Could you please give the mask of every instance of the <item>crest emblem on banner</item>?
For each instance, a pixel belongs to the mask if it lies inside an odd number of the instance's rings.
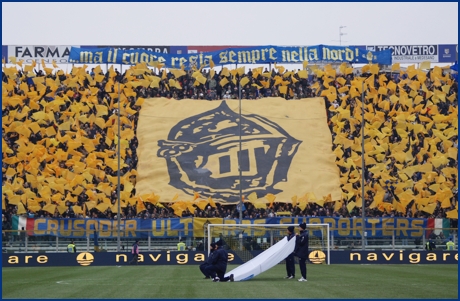
[[[295,139],[276,123],[266,118],[256,114],[242,115],[240,128],[240,116],[229,108],[226,102],[222,102],[219,107],[184,119],[171,128],[166,140],[159,140],[157,156],[166,160],[170,180],[168,184],[190,195],[198,191],[202,197],[213,197],[222,198],[228,201],[238,201],[240,188],[245,195],[254,192],[260,197],[269,193],[276,194],[282,191],[273,187],[278,183],[287,180],[287,176],[292,160],[296,153],[301,141]],[[242,174],[240,183],[240,169]]]

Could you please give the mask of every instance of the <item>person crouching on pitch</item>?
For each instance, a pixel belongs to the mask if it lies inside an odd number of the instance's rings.
[[[223,248],[223,244],[222,239],[216,242],[217,249],[214,252],[212,259],[211,264],[205,268],[206,274],[210,275],[214,282],[220,282],[233,281],[233,273],[228,277],[224,277],[227,268],[228,260],[228,255],[227,251]]]
[[[208,257],[206,261],[200,265],[200,269],[202,273],[203,273],[205,277],[204,279],[211,279],[211,275],[206,272],[206,267],[212,265],[213,256],[214,256],[216,248],[216,244],[215,243],[211,243],[210,246],[210,252]]]

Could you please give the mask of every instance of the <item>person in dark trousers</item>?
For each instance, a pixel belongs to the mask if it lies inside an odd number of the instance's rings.
[[[228,255],[227,251],[223,247],[223,242],[224,241],[220,240],[216,242],[217,249],[214,252],[212,260],[210,265],[205,268],[205,272],[210,275],[214,282],[220,282],[233,281],[233,273],[228,277],[224,277],[226,271],[228,260]]]
[[[296,244],[294,253],[299,259],[299,265],[302,277],[297,281],[303,282],[301,281],[307,281],[306,272],[307,274],[306,266],[306,262],[308,258],[308,254],[309,240],[308,232],[306,229],[306,223],[302,223],[299,225],[300,231],[300,235],[299,233],[296,237]]]
[[[133,256],[130,262],[128,263],[131,265],[135,263],[136,265],[138,264],[139,248],[139,242],[140,241],[136,240],[132,247],[132,256]]]
[[[76,247],[74,243],[74,241],[71,241],[70,245],[69,243],[67,247],[67,252],[70,253],[76,253]]]
[[[210,252],[208,257],[206,261],[200,265],[200,269],[202,273],[203,273],[205,277],[204,279],[211,279],[211,275],[206,272],[206,267],[210,266],[212,263],[212,262],[216,247],[216,245],[215,243],[211,243],[210,248]]]
[[[286,265],[287,277],[286,275],[285,279],[291,279],[295,278],[295,267],[294,252],[292,253],[286,257],[285,261]],[[293,238],[295,238],[294,228],[293,226],[289,226],[287,229],[288,233],[287,237],[289,241],[290,240]]]
[[[432,242],[434,241],[430,239],[430,240],[426,242],[425,250],[426,249],[428,251],[435,250],[436,248],[436,246],[434,242]]]

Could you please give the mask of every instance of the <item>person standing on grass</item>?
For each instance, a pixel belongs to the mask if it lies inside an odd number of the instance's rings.
[[[215,253],[216,245],[215,243],[211,243],[210,248],[210,252],[208,257],[206,261],[200,265],[200,269],[202,273],[203,273],[205,277],[204,279],[211,279],[211,275],[206,271],[206,268],[212,264],[213,257]]]
[[[295,269],[294,252],[292,253],[286,257],[285,262],[286,266],[287,276],[284,278],[287,279],[291,279],[295,278]],[[287,229],[288,233],[287,237],[289,241],[290,240],[295,237],[294,228],[293,226],[289,226]]]
[[[306,266],[306,262],[308,258],[308,254],[309,240],[308,232],[306,229],[306,223],[303,223],[299,224],[300,234],[297,234],[296,238],[296,242],[294,254],[299,258],[299,265],[302,277],[297,281],[303,282],[307,281],[307,276],[306,278],[307,271]]]
[[[140,241],[136,240],[132,247],[132,256],[133,256],[130,262],[129,263],[130,265],[135,263],[136,265],[138,264],[139,248],[139,242]]]
[[[205,268],[205,272],[211,276],[214,282],[220,282],[233,281],[233,273],[228,277],[224,277],[226,272],[228,261],[228,255],[227,251],[223,247],[223,242],[224,241],[220,240],[215,243],[217,247],[215,251],[210,265]]]
[[[70,241],[72,242],[68,244],[67,248],[67,252],[70,253],[76,253],[76,247],[74,243],[74,241]]]

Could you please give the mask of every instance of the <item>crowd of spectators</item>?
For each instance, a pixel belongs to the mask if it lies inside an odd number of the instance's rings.
[[[181,75],[162,69],[149,69],[144,72],[125,71],[122,75],[116,68],[103,72],[99,67],[90,70],[74,67],[70,75],[59,69],[49,72],[25,70],[14,66],[3,70],[2,124],[3,220],[10,223],[13,214],[26,214],[31,217],[96,218],[116,218],[117,184],[117,113],[121,116],[122,167],[120,174],[123,180],[120,190],[123,197],[122,219],[141,218],[148,219],[177,217],[168,203],[145,202],[141,212],[135,194],[136,168],[138,163],[136,129],[142,103],[140,99],[160,97],[179,99],[185,98],[215,100],[232,98],[255,99],[266,97],[282,97],[286,99],[296,99],[320,96],[325,97],[328,122],[332,134],[333,148],[342,179],[343,200],[322,205],[310,203],[304,208],[287,203],[277,202],[266,208],[256,208],[246,201],[242,218],[260,218],[280,215],[353,217],[362,215],[360,206],[347,208],[351,202],[358,202],[361,197],[360,175],[361,169],[361,92],[359,87],[365,79],[366,156],[365,189],[366,216],[393,216],[446,218],[448,211],[455,209],[457,197],[457,96],[458,84],[446,69],[436,67],[427,72],[410,68],[404,71],[363,69],[335,68],[316,69],[307,76],[297,71],[286,71],[281,66],[270,70],[254,69],[244,73],[223,69],[217,72],[213,70],[182,71]],[[183,212],[181,216],[238,218],[239,212],[236,205],[218,205]],[[429,162],[430,170],[407,170],[414,166],[426,166]],[[400,197],[410,188],[412,197],[409,202]],[[206,79],[204,83],[196,79],[197,71]],[[238,82],[244,80],[245,84],[239,89]],[[119,95],[121,111],[117,111]],[[148,77],[154,79],[145,84]]]

